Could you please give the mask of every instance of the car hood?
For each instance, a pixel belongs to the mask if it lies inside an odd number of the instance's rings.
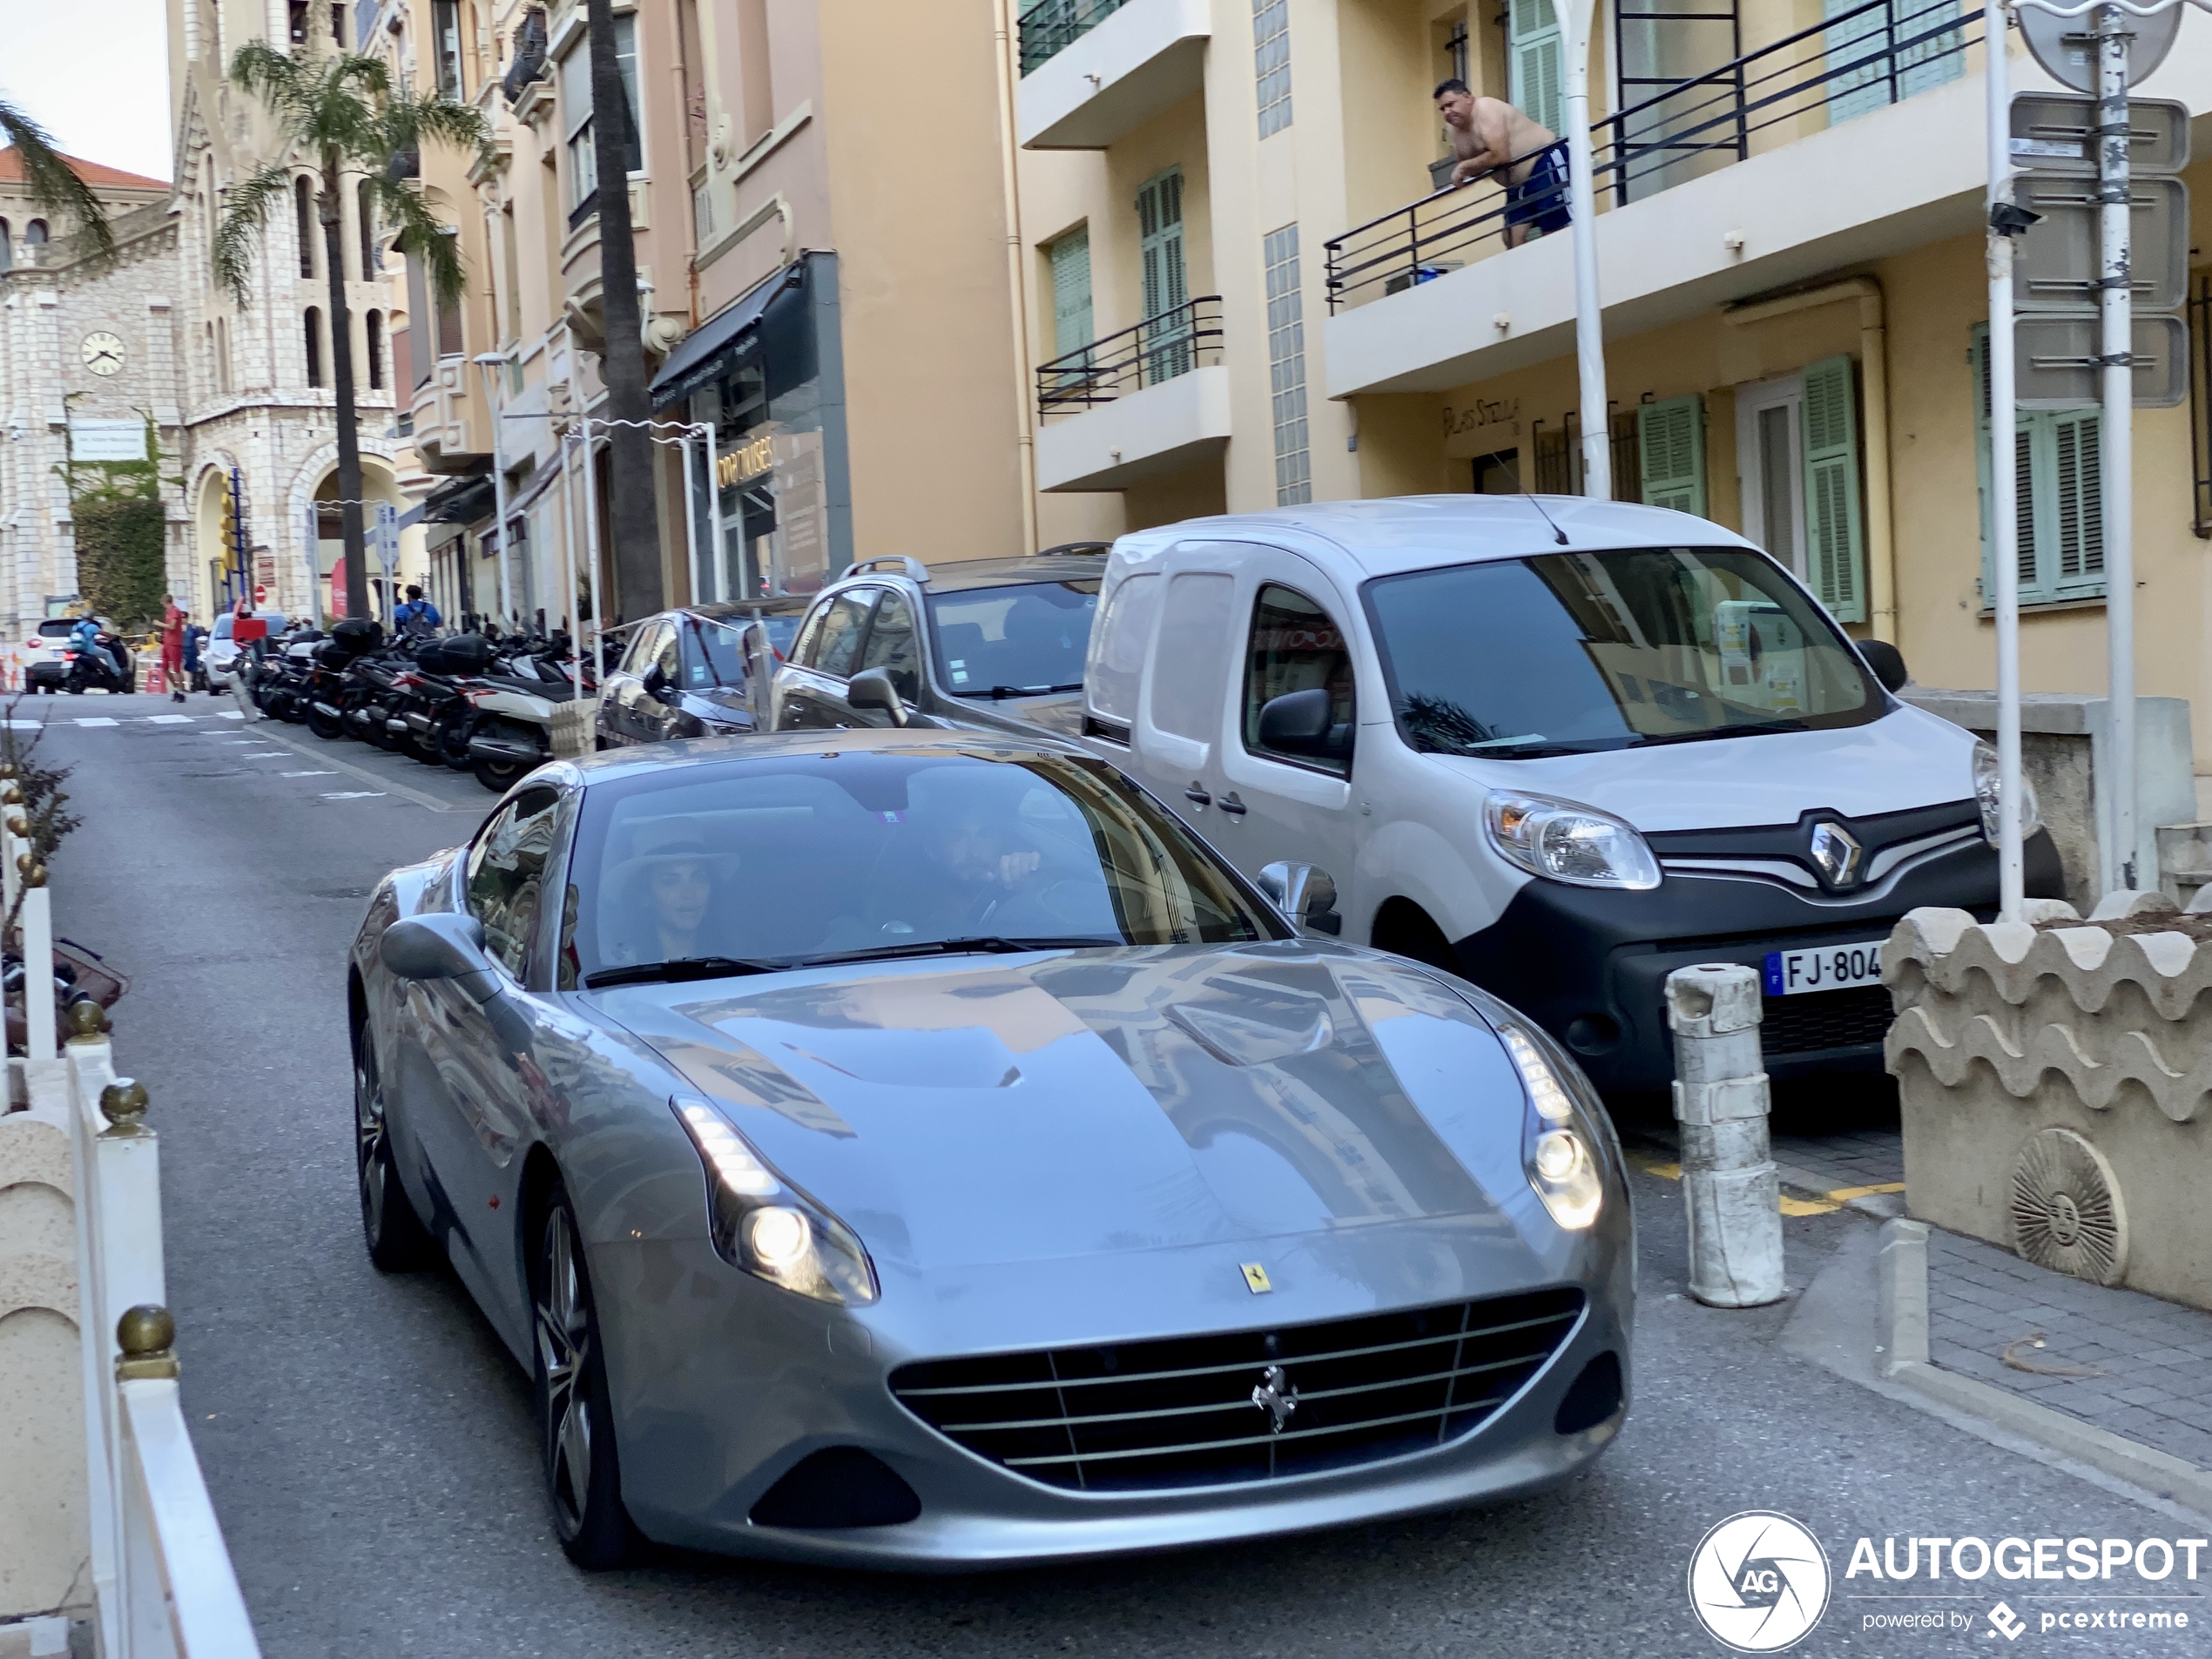
[[[1346,948],[1288,941],[1274,944],[1091,950],[840,968],[714,984],[629,988],[597,994],[599,1008],[652,1046],[699,1091],[715,1099],[775,1168],[852,1224],[879,1258],[924,1269],[1176,1247],[1453,1217],[1511,1251],[1535,1200],[1521,1167],[1523,1089],[1492,1030],[1467,1004],[1426,974]]]
[[[1487,789],[1518,789],[1568,799],[1612,813],[1645,832],[1794,824],[1806,811],[1824,808],[1854,818],[1972,799],[1972,732],[1910,705],[1899,705],[1880,719],[1856,727],[1695,741],[1520,761],[1430,755],[1431,761]]]

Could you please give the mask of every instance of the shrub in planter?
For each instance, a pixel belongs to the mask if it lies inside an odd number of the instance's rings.
[[[1898,1013],[1885,1052],[1900,1087],[1909,1211],[1915,1217],[2010,1248],[2028,1259],[2086,1278],[2212,1308],[2212,913],[2181,912],[2161,894],[2110,894],[2087,920],[2059,900],[2032,900],[2023,922],[1980,924],[1965,910],[1916,909],[1900,921],[1884,950],[1884,975]]]

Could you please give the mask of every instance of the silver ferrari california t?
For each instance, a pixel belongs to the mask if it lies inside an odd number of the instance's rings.
[[[394,873],[379,886],[348,961],[360,1193],[368,1251],[388,1271],[444,1254],[534,1381],[554,1525],[571,1559],[608,1566],[646,1540],[741,1554],[893,1568],[982,1567],[1270,1534],[1527,1493],[1592,1460],[1619,1432],[1627,1407],[1634,1250],[1620,1149],[1575,1064],[1534,1025],[1448,974],[1327,938],[1328,883],[1302,866],[1270,870],[1301,914],[1297,925],[1112,765],[1048,743],[887,730],[724,739],[543,768],[513,790],[467,846]]]

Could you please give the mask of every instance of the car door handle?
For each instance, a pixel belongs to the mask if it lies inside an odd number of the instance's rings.
[[[1233,792],[1221,799],[1218,804],[1220,810],[1226,813],[1241,816],[1248,811],[1247,806]]]
[[[1204,790],[1194,786],[1184,792],[1185,799],[1197,806],[1203,807],[1209,806],[1211,802],[1211,796]]]

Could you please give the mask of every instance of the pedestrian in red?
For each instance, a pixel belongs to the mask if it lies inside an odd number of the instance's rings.
[[[165,610],[160,632],[160,658],[164,679],[171,691],[172,700],[180,703],[186,700],[183,685],[183,641],[186,613],[176,604],[173,596],[165,595]]]

